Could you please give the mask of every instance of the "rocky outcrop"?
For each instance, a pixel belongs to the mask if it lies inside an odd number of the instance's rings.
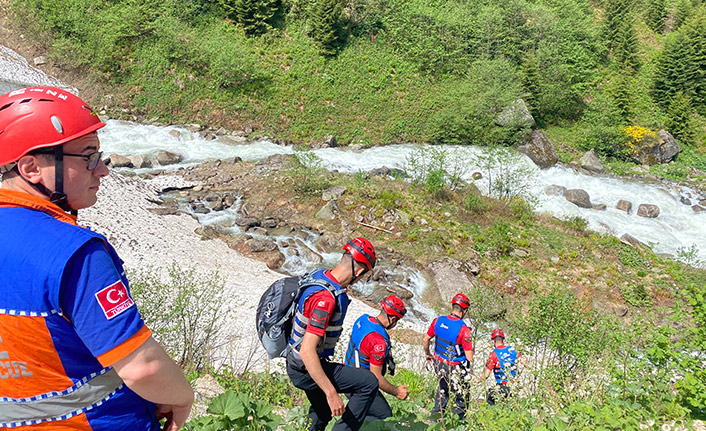
[[[447,302],[451,300],[456,293],[463,292],[467,292],[475,288],[479,284],[474,276],[465,271],[464,263],[451,259],[441,261],[437,261],[430,264],[428,268],[433,277],[439,291],[442,301]]]
[[[319,210],[315,216],[317,219],[326,220],[334,220],[338,211],[337,201],[335,199],[329,201]]]
[[[641,142],[637,143],[632,158],[636,163],[648,165],[667,163],[671,161],[682,150],[673,136],[664,130],[660,130],[655,134],[645,134]]]
[[[343,186],[335,186],[325,190],[322,194],[322,200],[327,201],[333,200],[338,198],[342,196],[345,192],[347,187]]]
[[[178,154],[163,150],[159,150],[155,155],[155,160],[158,164],[163,166],[175,164],[181,162],[182,156]]]
[[[585,190],[581,189],[566,189],[563,194],[564,198],[570,202],[582,208],[592,208],[593,206],[590,200],[590,196]]]
[[[649,204],[640,204],[638,207],[637,214],[638,216],[648,218],[654,218],[658,217],[660,213],[660,209],[657,205]]]
[[[587,152],[580,158],[579,163],[581,167],[591,172],[597,173],[601,173],[605,171],[604,167],[600,161],[593,149]]]
[[[497,123],[502,126],[515,127],[519,129],[524,128],[531,128],[535,126],[536,122],[523,99],[517,99],[501,111],[496,120]]]
[[[109,155],[110,166],[114,168],[132,167],[132,162],[128,157],[118,154],[114,153]]]
[[[547,136],[542,132],[538,130],[535,130],[525,138],[525,144],[518,147],[518,151],[527,156],[539,167],[542,169],[550,168],[559,160],[552,144]]]

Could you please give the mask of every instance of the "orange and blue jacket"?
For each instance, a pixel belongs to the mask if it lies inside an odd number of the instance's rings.
[[[76,219],[51,203],[24,193],[0,189],[0,429],[39,430],[159,430],[159,425],[155,415],[156,405],[140,397],[125,385],[111,365],[127,356],[144,343],[151,335],[129,294],[129,286],[120,260],[115,251],[102,236],[76,224]]]

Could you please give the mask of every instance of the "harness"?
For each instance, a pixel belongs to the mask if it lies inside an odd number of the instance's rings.
[[[493,368],[494,376],[498,385],[504,385],[513,380],[517,372],[516,362],[517,358],[517,351],[511,346],[506,346],[502,348],[495,348],[494,352],[498,358],[498,362],[497,366]]]
[[[375,332],[379,334],[384,338],[386,345],[386,360],[389,355],[390,343],[390,339],[387,332],[376,318],[374,322],[370,322],[369,315],[365,314],[356,320],[354,324],[344,361],[345,365],[358,368],[362,367],[370,370],[370,356],[364,353],[360,350],[360,346],[364,338],[371,333]],[[383,363],[383,374],[385,374],[388,360]]]
[[[343,323],[350,300],[342,287],[330,280],[325,275],[325,269],[320,269],[311,274],[310,278],[302,283],[303,290],[298,300],[298,304],[294,315],[292,329],[289,341],[290,350],[298,355],[304,335],[309,323],[309,318],[304,316],[304,307],[307,300],[314,294],[322,290],[326,290],[333,296],[336,301],[336,306],[330,318],[323,337],[317,346],[317,352],[320,358],[324,358],[332,356],[334,352],[334,348],[342,332]]]
[[[453,364],[464,363],[467,361],[464,351],[463,346],[456,341],[462,328],[467,325],[460,319],[452,319],[448,316],[438,316],[434,329],[435,339],[435,346],[434,351],[437,356]]]

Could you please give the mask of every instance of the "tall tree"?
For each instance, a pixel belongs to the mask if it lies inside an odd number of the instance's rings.
[[[662,33],[664,29],[665,20],[667,12],[667,9],[665,0],[649,0],[647,7],[646,18],[646,22],[650,28],[654,31],[658,33]]]
[[[693,142],[694,134],[693,135],[692,121],[693,111],[691,98],[679,90],[672,99],[668,109],[665,124],[666,129],[679,140],[685,143],[689,143]]]
[[[608,45],[611,49],[613,56],[619,64],[636,69],[640,66],[636,54],[638,45],[636,32],[634,26],[633,0],[607,0],[605,4],[604,36]]]
[[[277,11],[280,5],[280,0],[221,0],[221,4],[228,14],[228,17],[241,24],[246,35],[256,35],[265,33],[271,28],[270,21]]]
[[[342,26],[341,17],[342,19],[342,12],[339,0],[315,0],[310,18],[311,22],[311,36],[317,43],[322,54],[328,56],[332,56],[336,54],[342,40],[341,34]]]

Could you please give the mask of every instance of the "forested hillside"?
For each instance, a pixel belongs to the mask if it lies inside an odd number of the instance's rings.
[[[342,143],[382,144],[400,142],[430,142],[487,144],[518,142],[524,131],[494,123],[499,111],[517,98],[525,99],[540,127],[559,143],[560,157],[567,160],[582,150],[593,148],[606,160],[627,160],[625,127],[666,128],[687,148],[681,156],[692,167],[703,167],[701,146],[706,135],[706,8],[700,0],[552,0],[468,1],[446,0],[126,0],[11,0],[12,10],[22,17],[23,29],[48,45],[54,60],[115,89],[110,99],[93,101],[117,113],[126,106],[143,115],[168,121],[193,120],[235,128],[250,128],[273,136],[305,143],[332,133]]]

